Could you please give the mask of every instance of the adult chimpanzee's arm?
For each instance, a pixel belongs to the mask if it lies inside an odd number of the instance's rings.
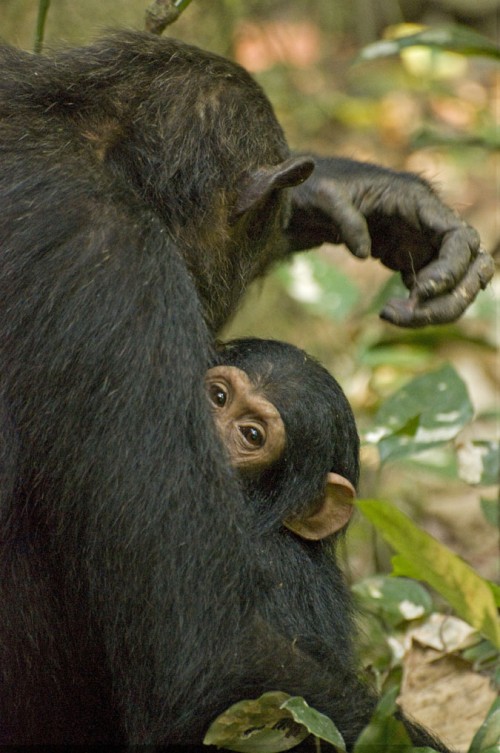
[[[408,300],[393,299],[386,304],[380,316],[400,326],[415,327],[452,321],[459,317],[493,275],[493,260],[481,251],[479,235],[441,201],[429,184],[418,176],[408,172],[397,172],[374,165],[340,158],[316,158],[316,167],[311,177],[303,184],[292,190],[293,212],[288,229],[291,246],[294,250],[310,248],[324,242],[345,243],[353,254],[361,258],[371,255],[380,259],[385,266],[400,271],[404,282],[411,292]]]

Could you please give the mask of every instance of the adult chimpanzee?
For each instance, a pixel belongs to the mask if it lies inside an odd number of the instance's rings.
[[[352,410],[340,386],[323,366],[303,351],[284,342],[247,338],[228,342],[218,348],[218,364],[208,370],[206,380],[216,424],[232,465],[237,470],[247,503],[251,507],[254,542],[252,550],[259,560],[268,583],[262,586],[258,601],[260,614],[304,652],[333,673],[341,662],[345,671],[356,674],[354,654],[355,632],[351,599],[336,558],[336,534],[343,530],[350,519],[359,476],[359,439]],[[415,743],[443,748],[427,731],[404,719]],[[366,688],[367,702],[373,697]]]
[[[270,628],[257,612],[261,569],[256,566],[247,508],[215,430],[203,383],[214,331],[230,316],[248,282],[292,250],[328,240],[345,241],[358,256],[371,251],[390,267],[401,269],[412,290],[410,303],[393,304],[385,315],[408,326],[457,316],[491,275],[488,256],[479,253],[478,235],[453,215],[421,179],[355,163],[319,161],[315,181],[291,192],[314,168],[310,157],[290,157],[284,136],[262,91],[242,69],[223,59],[178,42],[136,33],[120,33],[86,48],[67,51],[50,58],[33,56],[6,46],[0,48],[0,522],[1,526],[0,743],[197,743],[213,717],[233,701],[276,688],[299,694],[335,718],[351,743],[372,709],[365,691],[340,662],[331,673]]]

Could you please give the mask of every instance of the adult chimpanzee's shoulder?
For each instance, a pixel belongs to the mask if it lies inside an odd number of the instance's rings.
[[[4,42],[0,42],[0,118],[5,117],[16,110],[29,95],[29,83],[36,68],[37,63],[35,56],[14,47]],[[43,67],[44,61],[37,62]]]
[[[31,54],[18,48],[13,46],[2,40],[0,40],[0,59],[2,66],[0,70],[0,79],[2,77],[16,66],[33,58]]]

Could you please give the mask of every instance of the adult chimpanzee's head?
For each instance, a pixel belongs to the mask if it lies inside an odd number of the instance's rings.
[[[137,195],[139,206],[143,203],[161,219],[193,273],[208,324],[215,330],[226,320],[246,285],[287,252],[283,231],[290,215],[286,188],[302,183],[312,172],[314,163],[310,157],[291,157],[284,134],[262,89],[243,68],[228,60],[173,39],[159,39],[147,34],[120,32],[115,45],[111,36],[82,52],[72,50],[59,56],[56,84],[48,91],[40,81],[29,95],[40,108],[55,118],[71,119],[99,170],[102,165]],[[46,75],[50,62],[40,61],[40,78]]]
[[[217,425],[232,462],[242,479],[248,496],[257,503],[272,524],[284,520],[287,527],[307,539],[321,539],[342,528],[349,519],[359,475],[359,440],[351,408],[339,385],[323,366],[300,349],[283,342],[250,338],[230,342],[220,347],[218,364],[207,372],[207,383]]]

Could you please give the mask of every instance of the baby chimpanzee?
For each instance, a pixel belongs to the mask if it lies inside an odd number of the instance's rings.
[[[347,665],[351,665],[354,630],[350,595],[336,561],[333,534],[344,528],[351,516],[359,472],[359,440],[351,407],[337,382],[321,364],[301,350],[284,342],[249,338],[229,342],[219,347],[217,365],[208,371],[206,381],[216,423],[232,464],[238,473],[251,508],[255,536],[266,583],[259,610],[274,626],[324,663],[333,655],[337,666],[340,654]]]
[[[218,364],[208,371],[206,381],[216,423],[232,464],[239,476],[254,519],[256,546],[263,572],[260,612],[270,624],[293,641],[297,648],[314,657],[327,671],[338,672],[339,661],[346,672],[357,672],[354,651],[356,633],[350,594],[336,559],[335,544],[351,516],[359,475],[359,439],[352,410],[340,386],[321,364],[301,350],[287,343],[249,338],[232,341],[220,346]],[[443,748],[429,733],[400,714],[415,742]]]

